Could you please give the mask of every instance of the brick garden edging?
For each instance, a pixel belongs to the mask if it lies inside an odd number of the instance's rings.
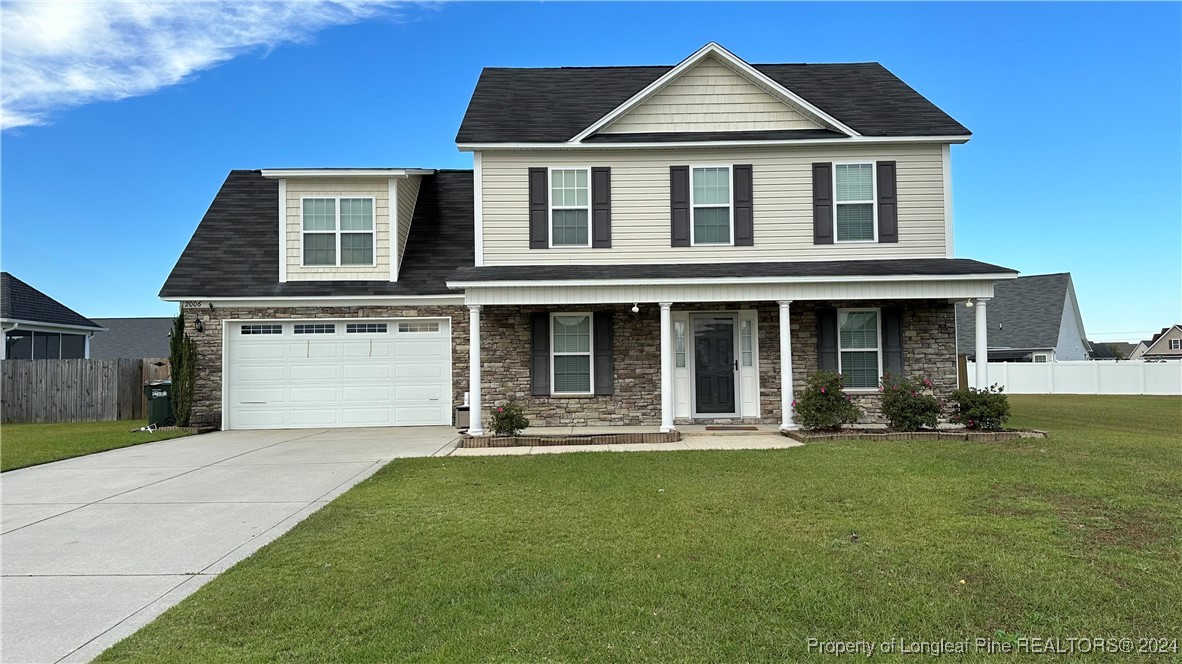
[[[516,447],[579,445],[586,445],[670,443],[679,441],[681,437],[678,431],[664,433],[638,433],[567,435],[501,436],[462,436],[456,447],[465,448]]]
[[[786,436],[805,443],[822,441],[866,439],[871,440],[961,440],[975,442],[992,442],[1013,440],[1023,438],[1047,438],[1047,432],[1038,430],[967,431],[878,432],[862,430],[829,432],[791,431],[782,433]]]

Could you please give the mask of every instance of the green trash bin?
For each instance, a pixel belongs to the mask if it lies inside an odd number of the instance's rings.
[[[143,389],[147,402],[147,417],[149,426],[169,426],[175,423],[172,412],[171,399],[171,381],[167,380],[149,381],[144,384]]]

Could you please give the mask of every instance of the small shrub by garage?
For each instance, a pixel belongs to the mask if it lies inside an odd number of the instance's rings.
[[[986,388],[980,389],[971,387],[957,390],[950,397],[954,410],[951,421],[964,425],[967,429],[993,431],[1002,429],[1010,414],[1010,407],[1007,396],[1000,385],[995,384]]]
[[[925,377],[915,377],[907,378],[888,372],[882,381],[880,388],[882,395],[882,412],[889,422],[891,428],[897,431],[918,431],[922,429],[931,429],[937,426],[943,405],[933,392],[931,381]]]
[[[861,417],[861,411],[844,392],[843,376],[835,372],[824,371],[815,373],[809,376],[805,390],[792,404],[796,423],[807,429],[830,431],[840,429],[843,425],[855,423]]]

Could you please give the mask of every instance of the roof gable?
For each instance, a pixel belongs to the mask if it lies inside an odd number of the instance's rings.
[[[567,143],[671,71],[673,66],[642,66],[632,67],[494,68],[483,69],[456,137],[458,144],[539,143]],[[838,119],[864,137],[969,137],[968,130],[878,63],[840,63],[836,64],[757,64],[748,66],[828,114]],[[592,138],[602,138],[612,134],[600,133]]]
[[[10,274],[4,271],[0,276],[0,318],[7,320],[77,327],[88,327],[102,330],[99,325]]]
[[[709,43],[572,138],[574,143],[598,132],[613,133],[643,133],[655,131],[738,131],[761,130],[831,129],[847,136],[856,136],[857,132],[797,95],[717,44]]]
[[[1147,346],[1144,352],[1145,354],[1158,353],[1177,353],[1177,351],[1170,351],[1166,342],[1171,339],[1177,339],[1182,337],[1182,325],[1174,325],[1164,329],[1159,333],[1155,335]]]

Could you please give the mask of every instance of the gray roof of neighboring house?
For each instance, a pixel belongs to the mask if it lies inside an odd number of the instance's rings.
[[[313,297],[331,295],[381,295],[385,296],[451,294],[444,282],[451,270],[474,263],[473,175],[471,170],[440,170],[423,176],[398,281],[311,281],[278,283],[279,241],[276,219],[278,208],[278,181],[264,178],[258,170],[234,170],[228,176],[162,288],[161,298],[263,297]]]
[[[549,265],[499,266],[466,267],[456,270],[448,279],[453,282],[510,281],[647,279],[777,277],[886,276],[923,276],[987,274],[1007,275],[1017,273],[1013,270],[969,259],[933,259],[852,260],[776,262],[639,264],[623,265],[608,264],[576,265],[561,264]]]
[[[1091,355],[1093,359],[1113,359],[1117,357],[1127,358],[1136,346],[1136,344],[1127,342],[1095,341],[1088,341],[1092,349]]]
[[[101,328],[101,326],[64,305],[7,272],[2,272],[0,276],[0,318],[10,320],[36,322],[52,325],[62,325]]]
[[[674,67],[670,66],[626,67],[484,68],[478,81],[456,138],[457,143],[564,142],[580,133]],[[834,64],[774,64],[752,65],[755,69],[864,136],[968,136],[972,133],[881,65],[877,62]],[[721,140],[717,136],[683,140]],[[600,136],[596,140],[606,142],[613,140]]]
[[[90,348],[90,357],[96,359],[119,358],[161,358],[170,356],[169,341],[174,319],[170,317],[146,317],[144,318],[95,318],[95,322],[107,328],[107,332],[92,338]]]
[[[994,288],[994,297],[987,303],[988,343],[989,349],[1052,349],[1057,348],[1065,303],[1068,296],[1076,298],[1069,273],[1025,276],[1013,280],[997,282]],[[959,348],[970,355],[974,353],[976,329],[975,310],[957,307],[957,332]],[[1075,309],[1078,317],[1079,309],[1077,303]]]

